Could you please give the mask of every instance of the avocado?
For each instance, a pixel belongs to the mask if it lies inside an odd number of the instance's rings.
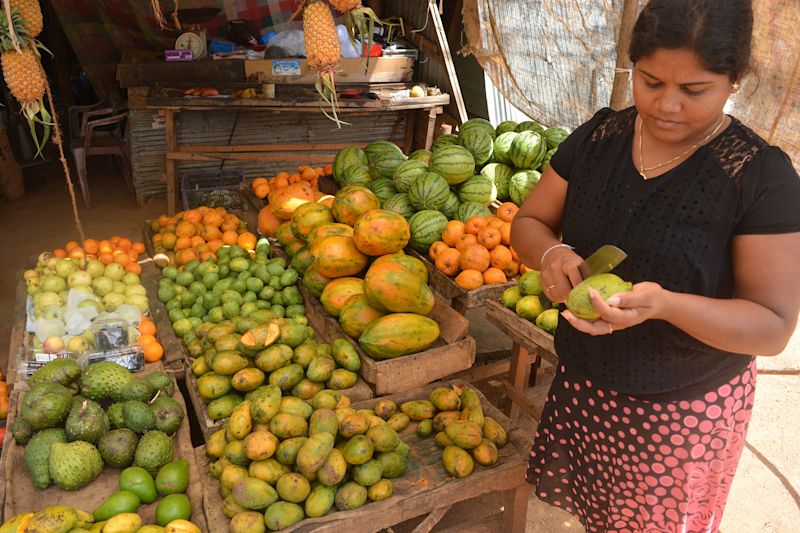
[[[115,468],[125,468],[129,466],[133,463],[135,451],[138,443],[139,437],[135,432],[127,428],[119,428],[104,433],[99,439],[97,443],[98,450],[106,464]]]

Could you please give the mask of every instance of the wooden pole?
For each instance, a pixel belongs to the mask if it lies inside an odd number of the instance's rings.
[[[455,100],[461,124],[467,121],[468,117],[463,97],[461,90],[443,23],[435,0],[429,0],[428,5],[429,16],[432,18],[450,82],[452,95]],[[453,16],[460,16],[459,12]]]
[[[7,133],[4,127],[0,124],[0,192],[7,200],[12,201],[20,198],[25,195],[24,182],[21,168],[14,156]]]
[[[638,16],[639,8],[639,0],[624,0],[620,29],[618,37],[617,46],[616,68],[609,105],[612,109],[619,110],[626,104],[627,96],[627,88],[632,75],[628,51],[631,39],[632,31]]]

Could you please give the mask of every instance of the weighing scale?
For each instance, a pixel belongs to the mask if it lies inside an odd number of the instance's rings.
[[[192,9],[179,9],[176,16],[175,11],[168,11],[164,13],[166,18],[171,18],[175,21],[177,31],[184,31],[177,39],[175,43],[175,49],[187,49],[191,51],[192,56],[192,60],[197,60],[206,56],[208,52],[207,45],[207,38],[206,29],[201,27],[202,24],[210,20],[220,13],[221,8],[194,8]]]

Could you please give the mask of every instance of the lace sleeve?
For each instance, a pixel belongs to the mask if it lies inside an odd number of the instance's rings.
[[[800,178],[794,169],[788,156],[777,147],[769,147],[745,169],[742,182],[742,198],[740,206],[740,218],[735,230],[735,234],[769,234],[788,233],[800,231]]]
[[[558,149],[553,155],[551,159],[550,164],[559,176],[568,181],[575,161],[578,155],[581,151],[581,147],[588,141],[593,132],[606,120],[608,116],[614,113],[610,108],[603,108],[596,113],[591,119],[580,126],[575,130],[559,145]]]

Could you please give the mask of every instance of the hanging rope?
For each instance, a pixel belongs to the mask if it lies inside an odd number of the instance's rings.
[[[17,52],[22,52],[14,27],[11,14],[10,0],[3,0],[4,11],[7,21],[9,35],[14,46]]]
[[[50,86],[49,81],[45,76],[46,91],[49,106],[52,112],[53,128],[54,133],[53,137],[53,141],[57,146],[59,150],[60,160],[64,170],[70,196],[74,221],[82,243],[85,239],[85,236],[82,224],[78,214],[77,200],[68,164],[65,155],[63,146],[61,130],[57,114],[55,110],[54,103]]]
[[[167,22],[163,14],[160,4],[159,0],[151,0],[151,7],[153,11],[154,16],[160,28],[160,29],[164,30],[168,29]]]

